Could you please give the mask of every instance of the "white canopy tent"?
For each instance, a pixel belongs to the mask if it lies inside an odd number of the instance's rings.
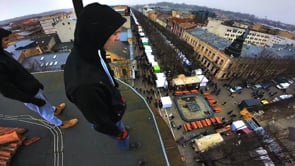
[[[145,33],[143,32],[139,32],[140,37],[141,36],[145,36]]]
[[[166,77],[164,73],[156,73],[156,79],[157,77],[156,84],[157,88],[164,87],[162,88],[167,88],[168,84],[167,79],[166,81]]]
[[[156,76],[157,80],[166,79],[166,77],[164,73],[156,73]]]
[[[163,96],[165,97],[161,97],[161,101],[163,106],[162,108],[171,108],[172,106],[172,101],[170,97],[171,96]]]
[[[202,69],[196,69],[194,70],[193,70],[192,74],[195,75],[202,75],[203,74]]]
[[[246,125],[244,122],[245,121],[239,120],[237,121],[235,121],[233,122],[231,127],[232,131],[236,131],[241,130],[248,127]]]
[[[152,66],[157,65],[159,65],[158,62],[154,61],[153,63],[152,61]]]
[[[167,88],[168,87],[168,83],[167,80],[156,80],[156,87],[159,88]]]
[[[207,84],[209,80],[203,75],[198,75],[196,76],[200,81],[200,86],[202,87],[203,86],[207,86]]]
[[[154,56],[155,55],[148,55],[147,57],[148,61],[150,64],[155,63]]]

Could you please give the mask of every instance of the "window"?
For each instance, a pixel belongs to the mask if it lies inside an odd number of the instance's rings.
[[[232,64],[229,64],[228,67],[229,70],[232,66]]]
[[[212,58],[214,61],[215,55],[215,53],[212,54]]]
[[[224,78],[226,74],[227,73],[223,73],[222,78]]]
[[[219,57],[218,56],[215,62],[217,65],[220,58],[221,57]]]
[[[210,57],[211,53],[211,51],[208,52],[208,57]]]
[[[222,65],[224,62],[224,60],[222,58],[219,64]]]

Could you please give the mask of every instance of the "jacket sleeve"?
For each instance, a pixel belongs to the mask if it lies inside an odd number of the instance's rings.
[[[24,92],[20,90],[13,84],[9,82],[9,78],[5,75],[8,73],[2,73],[6,70],[3,70],[3,66],[0,65],[0,91],[5,97],[9,98],[23,102],[32,103],[32,100],[34,100],[34,96],[29,95]]]
[[[118,136],[121,132],[114,121],[112,119],[112,111],[110,107],[111,97],[107,89],[104,89],[101,87],[93,85],[94,86],[87,86],[81,87],[75,92],[74,97],[75,98],[74,102],[77,106],[82,112],[85,117],[90,123],[94,124],[94,128],[98,131],[111,136]]]
[[[8,76],[8,74],[12,74],[8,69],[6,64],[2,61],[2,63],[0,63],[0,91],[2,94],[4,96],[8,98],[16,100],[27,103],[33,103],[33,102],[35,98],[33,95],[28,94],[25,92],[21,90],[12,82]]]

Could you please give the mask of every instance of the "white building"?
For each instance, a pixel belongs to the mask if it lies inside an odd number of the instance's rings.
[[[218,20],[210,18],[209,20],[208,18],[208,23],[206,28],[209,32],[221,37],[233,41],[239,36],[243,34],[248,27],[245,25],[234,23],[235,26],[230,26],[224,25],[222,20]],[[295,42],[295,41],[284,37],[269,34],[250,30],[250,31],[244,43],[247,44],[252,44],[258,46],[265,46],[272,47],[274,43],[275,44],[282,44],[280,45],[289,44],[294,44]]]
[[[39,19],[41,26],[45,34],[49,34],[56,33],[55,25],[62,20],[66,18],[70,18],[72,14],[73,13],[57,13],[57,14],[46,16],[43,17]]]
[[[64,19],[57,23],[54,27],[62,43],[63,42],[72,42],[74,39],[74,34],[76,22],[76,20],[71,18],[68,18]]]

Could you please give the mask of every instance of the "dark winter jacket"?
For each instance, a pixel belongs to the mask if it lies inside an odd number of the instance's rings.
[[[81,12],[78,17],[74,36],[75,38],[74,43],[74,47],[67,60],[64,70],[64,78],[67,97],[78,107],[88,121],[93,124],[95,129],[100,132],[113,136],[117,136],[121,133],[119,129],[116,125],[116,122],[120,120],[125,110],[125,104],[118,89],[112,85],[108,77],[100,64],[100,60],[98,54],[98,50],[100,50],[103,58],[105,59],[105,51],[103,50],[103,46],[108,39],[126,20],[118,13],[111,8],[107,6],[94,3],[93,4],[87,5]]]
[[[6,52],[2,49],[0,52],[0,92],[6,97],[17,100],[22,102],[31,103],[38,105],[40,101],[34,97],[37,93],[39,89],[43,89],[43,85],[32,75],[25,69],[24,69],[22,65],[14,59]]]

